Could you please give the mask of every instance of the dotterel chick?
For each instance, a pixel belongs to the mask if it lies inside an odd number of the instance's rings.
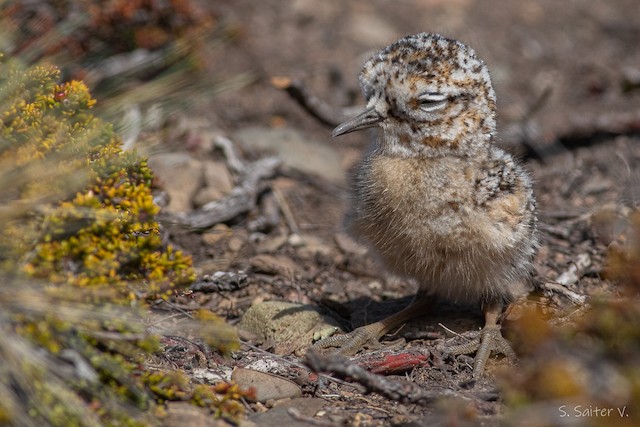
[[[354,179],[350,209],[346,219],[347,229],[358,240],[365,243],[390,273],[419,282],[416,297],[409,307],[381,321],[361,327],[348,334],[331,337],[315,343],[320,348],[339,347],[342,354],[355,354],[363,345],[376,343],[387,332],[410,319],[423,315],[436,296],[458,303],[481,305],[485,315],[485,326],[474,342],[446,349],[455,354],[476,352],[474,376],[480,375],[492,349],[514,358],[513,351],[500,332],[499,316],[508,304],[528,293],[532,262],[537,246],[535,202],[529,177],[511,156],[493,145],[496,131],[496,99],[487,68],[472,49],[461,43],[435,34],[422,33],[403,38],[382,50],[366,62],[360,75],[360,84],[367,102],[366,109],[358,116],[338,126],[333,132],[333,137],[375,126],[382,127],[382,135],[357,167]]]

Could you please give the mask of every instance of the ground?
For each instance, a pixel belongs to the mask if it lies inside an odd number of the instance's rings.
[[[187,153],[189,168],[202,171],[184,185],[193,184],[185,203],[173,210],[190,213],[196,193],[217,180],[198,168],[221,167],[229,188],[197,204],[220,199],[249,174],[231,167],[229,155],[221,153],[220,137],[229,139],[246,165],[275,153],[283,157],[283,164],[273,175],[260,180],[250,209],[199,230],[166,222],[167,239],[191,255],[205,289],[196,287],[171,303],[173,309],[208,308],[236,325],[251,306],[266,301],[285,301],[323,308],[347,330],[397,311],[410,301],[414,285],[386,276],[370,257],[342,233],[341,222],[347,199],[349,169],[370,141],[371,135],[363,132],[332,141],[329,127],[309,115],[283,91],[270,84],[273,77],[286,76],[302,83],[309,91],[336,108],[362,103],[356,77],[366,55],[406,34],[424,31],[439,32],[472,45],[491,71],[498,98],[500,144],[520,158],[534,178],[538,202],[542,245],[535,262],[534,281],[537,287],[527,303],[560,315],[579,308],[587,296],[619,294],[615,284],[603,278],[608,246],[621,232],[615,222],[639,199],[640,143],[640,12],[634,0],[572,2],[475,0],[386,2],[382,0],[349,2],[298,0],[290,2],[237,0],[210,5],[238,36],[220,47],[214,61],[222,77],[250,71],[255,81],[243,89],[223,93],[183,120],[188,131],[164,142],[175,155]],[[492,359],[487,377],[472,382],[468,359],[447,357],[435,349],[445,339],[482,326],[480,310],[443,304],[425,317],[406,325],[392,337],[406,339],[394,351],[423,357],[388,378],[401,382],[408,379],[426,390],[450,389],[465,394],[465,400],[435,404],[401,403],[343,382],[317,379],[303,368],[300,348],[243,334],[247,345],[230,360],[174,360],[189,372],[199,369],[227,372],[230,367],[255,367],[258,360],[275,361],[268,371],[294,381],[302,391],[302,398],[321,404],[298,416],[271,408],[273,402],[247,404],[249,418],[257,424],[330,425],[426,425],[469,420],[493,426],[506,411],[493,375],[508,364],[505,360]],[[171,191],[171,182],[185,170],[157,167],[159,187],[174,195],[187,191],[181,183]],[[517,319],[520,312],[516,306],[504,322],[508,337],[510,318]],[[231,273],[227,278],[210,279],[218,271]]]

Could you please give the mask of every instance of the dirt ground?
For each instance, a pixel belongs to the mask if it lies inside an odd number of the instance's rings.
[[[229,161],[218,149],[204,149],[197,142],[205,131],[230,138],[246,163],[277,153],[285,160],[273,177],[263,180],[255,207],[218,224],[198,231],[167,224],[169,242],[191,254],[201,278],[222,271],[232,274],[207,291],[195,289],[171,303],[178,309],[208,308],[235,325],[251,306],[265,301],[286,301],[324,308],[347,330],[391,314],[409,302],[415,286],[386,276],[361,249],[342,234],[341,221],[347,199],[348,171],[369,142],[372,135],[358,132],[332,141],[329,128],[309,115],[285,93],[270,85],[273,76],[288,76],[304,83],[308,90],[336,108],[362,103],[356,78],[366,55],[404,35],[423,31],[438,32],[470,44],[490,67],[498,99],[500,144],[519,156],[533,175],[538,202],[542,244],[535,265],[535,291],[528,302],[561,312],[576,309],[586,295],[618,295],[615,285],[602,278],[609,243],[621,232],[610,225],[640,198],[640,9],[635,0],[551,1],[513,1],[483,0],[321,1],[219,1],[210,6],[239,36],[219,47],[215,62],[222,78],[249,71],[256,78],[250,86],[216,96],[191,122],[206,123],[181,141],[170,141],[172,149],[180,147],[196,161]],[[359,386],[312,377],[303,369],[299,350],[244,336],[248,344],[230,360],[218,359],[195,363],[178,358],[174,362],[188,370],[255,366],[256,360],[275,360],[274,368],[265,370],[294,381],[302,390],[302,398],[321,403],[309,416],[274,410],[272,402],[247,404],[249,419],[257,425],[462,425],[466,422],[496,425],[506,410],[492,372],[507,365],[506,360],[491,358],[487,377],[473,382],[468,359],[442,356],[435,347],[452,336],[442,325],[459,333],[479,328],[483,321],[477,308],[453,307],[443,303],[426,317],[407,324],[388,339],[405,338],[399,349],[423,355],[420,362],[386,377],[397,382],[409,380],[427,390],[449,389],[467,393],[464,403],[404,404],[376,393],[365,394]],[[553,286],[559,276],[578,264],[576,279],[563,287]],[[295,142],[281,147],[283,135]],[[266,140],[259,148],[251,140]],[[238,181],[242,175],[232,172],[232,179]],[[267,353],[279,353],[280,358],[271,358]]]

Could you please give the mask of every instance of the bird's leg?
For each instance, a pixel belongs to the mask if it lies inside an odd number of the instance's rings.
[[[419,317],[425,314],[425,309],[431,305],[432,301],[430,297],[426,296],[417,296],[409,306],[398,312],[380,321],[360,327],[346,334],[329,337],[321,340],[315,343],[314,347],[319,349],[338,348],[337,352],[343,355],[348,356],[355,355],[363,346],[379,346],[379,339],[396,327],[414,318]]]
[[[517,358],[515,353],[508,341],[502,335],[500,326],[498,323],[498,318],[501,313],[503,308],[502,304],[487,305],[484,310],[485,320],[485,324],[483,328],[473,340],[464,344],[453,346],[441,346],[440,349],[445,352],[454,355],[467,354],[476,352],[476,356],[474,362],[473,375],[475,379],[479,377],[483,374],[488,358],[493,350],[506,356],[510,362],[514,363]]]

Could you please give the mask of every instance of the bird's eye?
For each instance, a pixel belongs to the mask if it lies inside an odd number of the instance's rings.
[[[442,108],[447,104],[448,96],[441,93],[429,92],[419,95],[418,99],[420,107],[423,111],[434,111]]]

